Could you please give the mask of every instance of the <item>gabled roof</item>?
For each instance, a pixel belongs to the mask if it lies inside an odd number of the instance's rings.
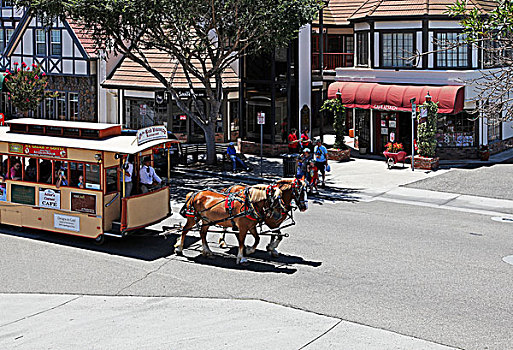
[[[448,6],[454,5],[454,0],[366,0],[358,10],[353,13],[349,20],[367,17],[411,16],[434,15],[447,15]],[[497,6],[496,0],[467,0],[467,8],[472,9],[476,8],[480,11],[485,13],[491,10]]]
[[[150,90],[163,89],[164,85],[143,67],[129,58],[125,57],[119,66],[114,71],[112,75],[101,85],[106,88],[132,88],[135,90]],[[158,71],[171,82],[174,89],[188,89],[189,87],[184,70],[177,60],[167,54],[156,49],[146,50],[144,54],[148,61],[151,67]],[[223,88],[237,88],[239,84],[239,79],[236,73],[229,67],[223,72]],[[193,89],[204,89],[204,85],[196,78],[192,77]],[[198,67],[200,67],[199,61],[194,59],[190,61]],[[212,66],[207,64],[207,70]]]
[[[351,20],[361,19],[371,17],[409,16],[440,15],[446,15],[447,7],[454,4],[454,0],[330,0],[328,4],[323,11],[323,23],[326,25],[349,25]],[[467,5],[468,9],[476,8],[482,12],[486,13],[494,9],[497,5],[497,0],[467,0]],[[318,26],[318,20],[313,23]]]
[[[68,20],[67,22],[81,44],[87,54],[90,58],[94,58],[98,57],[98,51],[94,41],[92,37],[92,32],[86,29],[84,25],[79,23],[72,20]]]

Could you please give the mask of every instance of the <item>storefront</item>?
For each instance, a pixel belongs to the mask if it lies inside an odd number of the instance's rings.
[[[411,114],[412,106],[411,102],[413,98],[417,105],[424,104],[426,94],[431,95],[434,102],[438,103],[439,111],[437,138],[439,147],[438,151],[443,158],[468,158],[470,153],[475,153],[478,143],[478,125],[467,112],[463,110],[464,98],[464,86],[432,86],[392,85],[373,83],[347,82],[335,82],[328,87],[328,98],[340,98],[346,109],[352,112],[355,135],[355,146],[363,153],[381,154],[384,149],[384,145],[389,142],[399,142],[403,144],[407,153],[411,153],[412,131],[412,123]],[[416,134],[416,124],[413,130]]]

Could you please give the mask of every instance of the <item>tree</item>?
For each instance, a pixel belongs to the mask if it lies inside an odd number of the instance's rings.
[[[345,123],[345,108],[340,99],[337,98],[325,100],[321,107],[320,111],[327,111],[331,112],[334,116],[334,121],[333,125],[335,134],[335,139],[334,148],[347,149],[347,147],[344,141]]]
[[[482,12],[476,7],[469,9],[465,0],[457,0],[454,5],[449,7],[449,14],[460,18],[464,31],[460,45],[472,45],[483,51],[483,64],[486,69],[481,71],[479,77],[468,82],[477,91],[477,111],[488,119],[489,123],[496,123],[502,121],[513,121],[513,96],[510,92],[513,88],[513,0],[501,0],[496,2],[488,12]]]
[[[425,120],[419,116],[419,122],[417,127],[417,131],[418,143],[417,141],[419,155],[423,157],[427,157],[431,158],[435,156],[437,144],[436,135],[437,128],[438,108],[437,104],[430,100],[426,102],[419,108],[423,109],[424,108],[428,111]]]
[[[47,86],[47,77],[39,65],[33,64],[29,67],[23,62],[20,64],[15,61],[13,72],[6,70],[7,75],[4,81],[6,87],[8,91],[7,94],[9,100],[16,109],[22,114],[26,114],[30,111],[35,110],[46,97],[52,97],[56,94],[44,90]]]
[[[44,19],[45,24],[53,23],[54,18],[69,18],[84,24],[91,32],[97,46],[117,54],[122,54],[142,66],[162,83],[184,113],[202,128],[206,137],[208,163],[215,163],[215,125],[223,99],[222,73],[231,64],[245,55],[255,54],[261,51],[285,46],[297,36],[300,27],[312,21],[323,4],[322,0],[199,0],[192,1],[173,0],[14,0],[18,6],[28,6],[31,13]],[[193,108],[189,108],[179,98],[169,79],[148,63],[144,52],[149,49],[157,49],[166,53],[180,64],[185,71],[193,100]],[[205,89],[208,107],[206,112],[201,108],[193,92],[192,81],[193,77],[199,80]]]

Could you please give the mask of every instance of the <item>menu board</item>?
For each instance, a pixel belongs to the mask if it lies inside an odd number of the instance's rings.
[[[11,184],[11,202],[22,204],[31,205],[35,205],[35,187]]]
[[[71,210],[74,211],[86,213],[91,214],[96,214],[96,195],[87,194],[81,193],[77,193],[71,192]]]

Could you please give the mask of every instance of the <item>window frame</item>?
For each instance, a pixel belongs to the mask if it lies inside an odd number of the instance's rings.
[[[395,69],[415,69],[413,62],[409,65],[402,65],[394,66],[393,64],[394,60],[401,61],[404,63],[408,61],[407,60],[396,57],[396,53],[394,50],[394,36],[401,34],[403,37],[402,43],[403,42],[402,48],[404,49],[404,36],[409,33],[412,37],[412,52],[416,51],[416,30],[397,30],[395,31],[379,31],[379,38],[380,50],[379,60],[380,68]],[[384,62],[385,61],[384,56],[385,49],[384,44],[384,35],[392,35],[392,40],[391,55],[392,65],[385,65]]]
[[[360,67],[369,67],[369,56],[370,58],[369,39],[370,31],[356,31],[355,34],[356,37],[353,44],[356,45],[356,51],[355,55],[357,56],[356,58],[357,66]],[[360,35],[363,39],[364,37],[365,45],[359,45],[360,41],[359,37]],[[362,63],[363,59],[361,58],[365,58],[365,63]],[[362,47],[366,48],[362,51]]]
[[[34,31],[34,53],[36,57],[45,57],[48,51],[47,44],[46,30],[42,28],[35,28]],[[43,44],[44,50],[44,52],[40,53],[38,49],[38,44]],[[44,41],[40,41],[38,37],[38,33],[42,33],[42,34]]]
[[[62,30],[60,29],[51,29],[49,32],[49,56],[52,57],[62,57]],[[53,38],[53,34],[55,33],[59,33],[59,41],[54,43]],[[54,45],[59,45],[61,51],[57,54],[54,53]]]
[[[454,48],[457,59],[457,65],[452,67],[447,65],[439,65],[439,56],[443,53],[447,53],[447,51],[438,52],[439,46],[435,41],[439,40],[438,35],[443,34],[452,34],[461,35],[465,33],[457,30],[433,30],[433,36],[434,40],[433,47],[436,52],[435,53],[433,61],[433,65],[434,69],[453,70],[464,70],[472,68],[472,46],[467,44],[465,49],[467,50],[466,55],[467,65],[460,65],[459,58],[460,60],[459,49],[463,46]],[[445,60],[448,61],[447,56],[446,56]]]

